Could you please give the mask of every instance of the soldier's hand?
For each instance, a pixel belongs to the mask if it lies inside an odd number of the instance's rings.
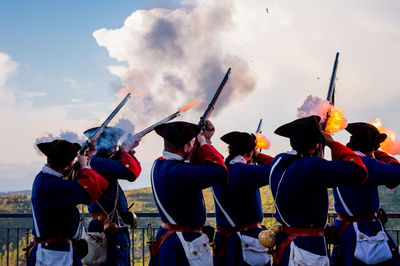
[[[86,152],[87,157],[90,158],[94,155],[97,149],[96,148],[96,143],[93,143],[89,145],[89,147]]]
[[[325,140],[325,145],[329,147],[331,146],[334,141],[332,137],[324,131],[321,131],[322,134]]]
[[[130,145],[126,144],[123,144],[119,146],[119,150],[122,152],[127,152],[128,152],[128,154],[131,149]]]
[[[89,162],[88,156],[78,154],[80,153],[78,152],[77,156],[77,160],[81,167],[84,167],[88,165],[88,160]]]
[[[132,149],[136,148],[139,144],[139,143],[141,140],[141,136],[139,136],[134,139],[134,143]]]
[[[200,144],[205,143],[207,143],[206,139],[202,130],[197,136],[197,140]]]
[[[210,122],[212,121],[206,120],[205,123],[204,135],[207,143],[210,144],[211,144],[211,139],[215,132],[215,129],[212,123]]]

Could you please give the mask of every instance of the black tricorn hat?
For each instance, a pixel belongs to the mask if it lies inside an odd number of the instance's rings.
[[[249,151],[254,150],[256,144],[254,135],[244,132],[233,131],[233,132],[228,133],[221,137],[221,140],[230,145],[237,148],[240,151],[244,153],[251,152]]]
[[[109,149],[116,145],[118,141],[125,133],[123,129],[115,127],[105,127],[103,131],[100,136],[97,140],[97,149]],[[97,127],[86,130],[83,134],[88,137],[92,137],[95,132],[98,128],[99,127]]]
[[[298,119],[291,122],[283,125],[276,129],[274,133],[278,135],[299,141],[308,143],[312,142],[319,143],[324,143],[325,139],[321,132],[320,126],[320,122],[321,118],[318,116],[313,115],[308,117]]]
[[[69,165],[73,160],[76,156],[78,151],[82,148],[78,143],[72,143],[66,140],[61,139],[57,139],[50,142],[45,142],[37,144],[38,149],[45,155],[46,155],[51,166],[58,168],[63,168]]]
[[[369,143],[372,145],[377,145],[379,148],[379,144],[386,140],[387,136],[386,134],[382,133],[380,133],[378,129],[374,126],[370,124],[363,122],[357,122],[355,123],[349,123],[345,129],[355,138],[366,144]]]
[[[176,121],[178,122],[174,122],[162,124],[155,127],[156,133],[162,137],[167,141],[172,144],[178,147],[182,147],[192,139],[198,135],[200,131],[200,127],[198,125],[186,122],[180,121]]]

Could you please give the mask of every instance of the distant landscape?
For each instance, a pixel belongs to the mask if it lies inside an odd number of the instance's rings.
[[[26,243],[24,236],[25,231],[32,227],[32,218],[0,218],[0,265],[4,265],[6,252],[7,228],[21,228],[19,229],[10,229],[8,233],[8,238],[12,241],[9,247],[10,253],[10,258],[15,262],[17,257],[16,250],[16,245],[20,246],[19,260],[22,261],[23,257],[21,247],[25,247]],[[16,192],[1,193],[0,198],[0,214],[27,214],[31,213],[30,191],[20,191]],[[147,188],[136,189],[124,191],[128,199],[128,204],[135,203],[132,209],[135,212],[158,213],[150,187]],[[384,188],[380,188],[380,192],[381,206],[389,213],[395,212],[400,213],[400,189],[391,190]],[[261,189],[263,212],[274,212],[272,197],[268,186]],[[214,212],[214,204],[211,192],[209,189],[203,191],[208,214]],[[143,239],[145,232],[138,229],[135,233],[135,239],[141,240],[135,246],[135,254],[141,254],[143,246]],[[140,218],[138,228],[145,228],[148,222],[152,223],[154,229],[158,229],[159,218]],[[390,219],[386,227],[387,229],[400,229],[400,219]],[[331,192],[329,196],[330,206],[329,211],[334,213],[333,202],[333,197]],[[215,226],[215,219],[211,218],[207,220],[207,224]],[[263,224],[269,225],[274,221],[271,219],[264,219]],[[142,257],[138,256],[134,261],[139,263]]]
[[[0,192],[0,213],[31,213],[31,205],[30,200],[31,190],[24,190],[26,191],[4,192]],[[132,208],[134,212],[157,212],[157,210],[150,187],[144,188],[130,190],[126,190],[125,192],[129,205],[134,202],[135,203]],[[391,190],[381,187],[379,190],[381,205],[387,212],[400,212],[400,188],[398,188]],[[268,187],[263,187],[261,190],[263,212],[273,212],[273,205],[270,191]],[[208,212],[214,212],[214,204],[211,192],[208,188],[203,193]],[[333,199],[330,192],[330,211],[333,212]]]

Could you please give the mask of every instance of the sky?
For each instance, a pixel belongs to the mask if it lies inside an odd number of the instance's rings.
[[[204,100],[201,104],[182,114],[178,119],[197,123],[228,68],[232,68],[229,80],[211,117],[216,129],[213,144],[222,154],[227,155],[227,146],[218,139],[224,134],[234,130],[252,132],[256,130],[259,120],[263,118],[263,133],[271,142],[271,147],[264,152],[273,155],[289,150],[288,140],[273,134],[278,126],[297,118],[298,109],[309,95],[325,98],[327,92],[336,52],[340,52],[336,86],[336,104],[349,122],[370,121],[381,117],[384,126],[400,134],[398,71],[400,60],[400,22],[398,1],[347,1],[241,0],[217,1],[206,0],[146,1],[10,1],[0,0],[0,116],[1,122],[0,163],[0,191],[13,191],[30,189],[34,178],[46,160],[34,147],[38,140],[72,136],[77,140],[84,140],[82,131],[100,124],[129,91],[132,97],[110,125],[128,124],[129,131],[137,132],[169,115],[191,101]],[[162,139],[153,132],[144,137],[135,153],[144,168],[138,180],[132,183],[122,182],[124,190],[149,186],[149,172],[153,161],[162,153]],[[342,130],[333,137],[345,144],[350,136]]]

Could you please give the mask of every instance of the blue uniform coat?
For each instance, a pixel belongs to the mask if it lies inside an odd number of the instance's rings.
[[[98,200],[98,201],[102,208],[96,203],[90,204],[89,209],[90,213],[102,212],[103,207],[108,214],[113,210],[117,193],[117,187],[119,190],[116,210],[120,213],[127,212],[127,201],[124,193],[118,182],[118,179],[133,181],[137,178],[141,170],[139,162],[134,157],[124,153],[125,158],[129,161],[108,159],[96,155],[91,158],[90,163],[91,167],[103,176],[109,183],[109,187]],[[129,230],[126,228],[120,228],[117,235],[114,237],[109,237],[107,240],[107,265],[130,265],[130,243]],[[94,219],[90,223],[88,227],[89,232],[103,232],[103,224]]]
[[[365,180],[366,174],[365,169],[353,161],[360,161],[358,157],[348,149],[339,143],[335,143],[332,149],[332,158],[338,158],[342,159],[348,156],[350,161],[330,161],[317,157],[297,157],[295,152],[280,154],[274,158],[274,166],[276,161],[280,159],[279,163],[273,168],[272,173],[271,180],[269,185],[273,196],[280,212],[275,212],[276,220],[284,224],[286,223],[295,228],[321,228],[325,227],[328,211],[328,194],[327,189],[341,185],[356,185],[361,183]],[[321,256],[328,256],[327,246],[324,237],[297,237],[294,241],[298,247]],[[284,252],[282,260],[279,265],[288,265],[288,261],[291,248],[287,247]],[[277,240],[278,245],[288,236],[283,232]],[[341,154],[336,154],[339,150]],[[350,155],[345,153],[350,151]],[[279,190],[277,190],[279,184]]]
[[[202,190],[216,184],[224,184],[227,180],[227,171],[224,166],[222,158],[212,146],[206,144],[199,147],[199,154],[202,153],[201,165],[194,165],[187,163],[182,160],[162,158],[157,159],[153,165],[152,174],[154,179],[153,190],[153,195],[155,189],[161,203],[166,211],[174,220],[178,225],[197,226],[203,226],[206,220],[206,212]],[[163,242],[156,258],[158,265],[169,265],[174,266],[189,265],[181,243],[175,232]],[[183,236],[185,240],[190,241],[200,236],[200,233],[188,232],[184,232]],[[167,232],[164,228],[160,227],[155,238],[159,238]],[[162,222],[169,222],[165,215],[157,204]],[[152,259],[149,265],[155,265]]]
[[[263,213],[259,188],[268,184],[268,179],[271,167],[271,164],[261,165],[250,165],[239,162],[227,165],[229,173],[229,180],[227,186],[219,185],[214,185],[213,188],[215,195],[222,206],[237,227],[247,225],[258,222],[262,223],[263,217]],[[243,260],[241,240],[237,234],[233,234],[229,239],[225,251],[225,257],[218,259],[219,265],[249,265]],[[232,228],[225,216],[217,204],[215,204],[217,226],[227,229]],[[256,228],[239,232],[242,234],[257,238],[261,229]],[[217,232],[215,238],[215,242],[218,248],[223,242],[225,234]]]
[[[361,157],[369,173],[368,179],[363,185],[355,187],[341,186],[339,188],[340,193],[346,205],[354,216],[364,216],[377,211],[379,207],[379,203],[378,186],[383,185],[393,187],[400,183],[400,164],[388,164],[380,162],[373,158],[365,157]],[[356,241],[356,237],[353,225],[351,223],[345,230],[342,235],[341,241],[338,246],[334,248],[332,255],[332,259],[335,265],[366,265],[354,258],[354,254]],[[375,221],[371,220],[359,222],[358,227],[361,232],[369,236],[372,236],[382,229],[379,219],[375,219]],[[400,265],[398,250],[393,240],[390,237],[389,246],[393,252],[393,259],[379,264],[380,265]],[[348,216],[339,198],[336,190],[334,188],[335,209],[338,214]],[[343,222],[337,219],[334,224],[339,227]]]
[[[46,238],[56,238],[63,237],[71,239],[77,232],[79,225],[80,216],[76,205],[81,204],[90,204],[91,198],[88,192],[76,181],[63,180],[55,175],[41,171],[36,177],[33,183],[31,200],[36,224],[34,223],[32,234],[37,237]],[[67,243],[48,243],[41,246],[46,249],[60,251],[69,251],[71,245]],[[35,265],[36,261],[36,255],[37,245],[33,250],[30,258],[29,265]],[[74,265],[82,265],[74,251],[73,256]]]

